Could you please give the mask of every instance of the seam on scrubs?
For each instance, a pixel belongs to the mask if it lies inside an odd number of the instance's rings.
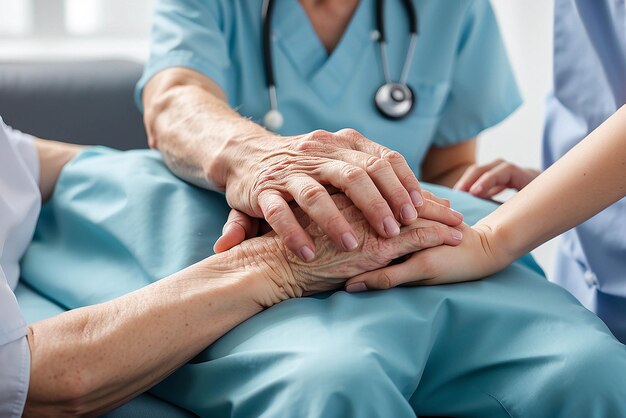
[[[149,62],[136,86],[134,98],[136,105],[143,114],[142,94],[143,90],[150,79],[163,70],[174,67],[184,67],[192,69],[205,75],[217,84],[227,93],[228,91],[225,86],[226,82],[226,78],[222,72],[215,68],[214,64],[207,60],[201,59],[196,56],[190,51],[173,51],[161,57],[154,61]]]
[[[22,351],[21,361],[19,375],[22,380],[16,401],[14,415],[17,417],[22,415],[25,405],[30,379],[30,348],[26,337],[22,337],[21,343]]]

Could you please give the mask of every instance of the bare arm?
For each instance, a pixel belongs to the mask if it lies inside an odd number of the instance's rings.
[[[47,140],[40,139],[36,139],[35,144],[39,158],[40,170],[39,186],[43,202],[47,201],[51,196],[61,171],[63,167],[83,149],[82,146]]]
[[[421,177],[423,181],[439,184],[444,186],[451,187],[458,181],[467,168],[475,164],[476,158],[476,137],[458,144],[444,147],[431,147],[425,157],[421,169],[422,173]]]
[[[456,248],[444,247],[434,248],[420,252],[404,263],[362,275],[349,281],[347,285],[364,282],[369,289],[387,288],[402,284],[435,284],[480,279],[499,270],[544,242],[586,220],[626,195],[626,107],[623,107],[559,160],[524,188],[519,193],[471,228],[464,226],[462,230],[464,235],[463,243]]]

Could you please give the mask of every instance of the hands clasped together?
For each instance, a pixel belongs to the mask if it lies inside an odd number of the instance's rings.
[[[443,264],[445,253],[418,252],[433,247],[449,248],[460,244],[464,233],[469,234],[468,247],[475,245],[484,250],[481,233],[462,224],[462,215],[450,208],[449,202],[421,189],[420,184],[402,155],[373,142],[350,128],[333,133],[320,131],[292,137],[268,136],[232,142],[233,152],[223,176],[227,200],[233,209],[215,246],[216,252],[223,252],[241,243],[243,251],[262,257],[269,250],[280,262],[281,279],[276,289],[290,297],[333,289],[345,284],[348,291],[385,288],[427,279],[437,282],[457,281],[455,273],[444,277],[447,270],[438,271],[436,267]],[[412,256],[402,263],[388,266],[393,260],[408,255]],[[272,230],[262,240],[252,239],[267,230]],[[269,228],[263,229],[262,219],[268,222]],[[469,251],[469,257],[476,257],[475,251]],[[266,246],[262,252],[256,246]]]

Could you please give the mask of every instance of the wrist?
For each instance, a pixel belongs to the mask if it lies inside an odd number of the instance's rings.
[[[513,248],[509,232],[501,226],[491,224],[482,220],[472,227],[479,235],[482,245],[490,260],[490,264],[499,270],[517,259],[516,253]]]
[[[203,277],[220,277],[229,282],[238,289],[242,297],[260,310],[265,309],[289,298],[302,296],[302,291],[296,286],[293,272],[287,260],[287,251],[277,236],[265,236],[247,240],[232,249],[208,258],[197,265],[204,270]]]
[[[250,145],[259,143],[261,139],[267,138],[274,135],[270,133],[261,127],[247,120],[246,123],[256,125],[252,128],[244,128],[243,132],[239,132],[239,127],[235,125],[232,133],[231,131],[212,154],[212,158],[206,160],[204,167],[205,176],[208,182],[215,185],[220,190],[224,190],[230,186],[233,182],[249,173],[249,169],[248,164],[252,163],[256,164],[255,159],[250,157],[256,147]]]

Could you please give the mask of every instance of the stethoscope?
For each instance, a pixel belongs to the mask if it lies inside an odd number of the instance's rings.
[[[410,113],[417,99],[412,89],[408,86],[407,81],[416,46],[417,36],[417,13],[411,0],[402,0],[409,22],[410,42],[400,78],[398,82],[393,82],[391,79],[387,55],[387,48],[384,19],[384,0],[376,0],[376,40],[379,44],[385,82],[378,88],[374,97],[375,106],[384,117],[395,120],[404,118]],[[278,130],[283,126],[284,120],[282,113],[278,110],[278,106],[272,58],[271,37],[271,21],[275,0],[263,0],[262,11],[262,44],[265,74],[270,104],[270,109],[263,118],[263,124],[268,128],[274,131]]]

